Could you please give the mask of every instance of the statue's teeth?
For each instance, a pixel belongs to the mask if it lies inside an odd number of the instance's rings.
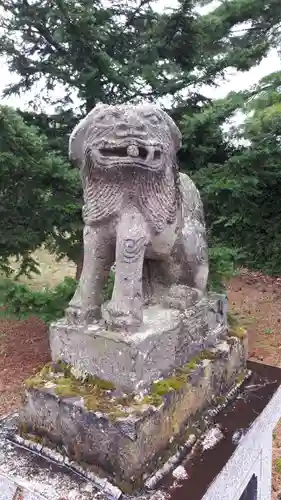
[[[147,147],[148,153],[148,155],[147,160],[150,161],[153,159],[155,148],[155,147],[151,145]]]
[[[129,145],[127,148],[127,152],[128,156],[135,157],[139,156],[139,150],[138,146],[134,145]]]

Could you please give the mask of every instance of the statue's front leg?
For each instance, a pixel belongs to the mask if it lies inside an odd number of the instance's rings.
[[[149,233],[146,222],[141,214],[132,212],[127,212],[123,214],[117,227],[116,254],[116,262],[115,283],[111,302],[108,305],[106,312],[106,319],[108,323],[114,327],[122,328],[126,329],[140,325],[142,321],[142,313],[143,303],[142,288],[143,266],[145,250],[149,240]]]
[[[101,315],[101,305],[103,301],[103,288],[108,278],[109,272],[114,260],[114,248],[112,240],[110,236],[110,231],[108,227],[104,226],[96,227],[84,226],[84,258],[82,271],[77,289],[69,305],[67,312],[69,318],[75,320],[82,320],[90,323],[92,320],[99,319]]]

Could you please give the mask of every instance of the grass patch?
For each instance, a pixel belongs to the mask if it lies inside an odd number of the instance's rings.
[[[272,335],[273,334],[273,330],[270,328],[265,328],[264,330],[264,334],[268,335]]]
[[[281,474],[281,458],[276,458],[274,461],[274,467],[275,471],[279,474]]]
[[[40,274],[34,273],[30,276],[19,276],[18,282],[26,285],[33,290],[48,288],[52,288],[60,283],[67,277],[75,278],[76,268],[75,263],[65,258],[58,262],[55,255],[51,254],[43,247],[34,252],[32,256],[38,264]],[[11,279],[14,280],[21,265],[14,259],[10,259],[10,264],[14,271],[11,275]]]

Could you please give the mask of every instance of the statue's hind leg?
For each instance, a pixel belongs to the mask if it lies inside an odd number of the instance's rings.
[[[205,228],[197,223],[189,220],[186,224],[182,232],[182,240],[181,245],[183,253],[183,256],[181,268],[181,282],[197,290],[202,297],[205,293],[207,288],[208,275],[209,271],[207,246]]]

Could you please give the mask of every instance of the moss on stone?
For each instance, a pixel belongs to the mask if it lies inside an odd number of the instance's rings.
[[[202,351],[183,366],[176,371],[180,374],[190,375],[190,372],[194,371],[201,362],[206,359],[209,360],[214,360],[215,356],[214,352],[207,350],[202,350]]]
[[[205,359],[213,360],[215,357],[213,351],[203,350],[200,354],[191,359],[188,363],[181,367],[176,370],[174,375],[156,382],[153,385],[150,393],[143,398],[143,403],[148,404],[152,404],[155,406],[160,406],[163,401],[163,397],[167,394],[172,391],[180,391],[187,383],[189,374],[196,369],[199,364]]]
[[[43,378],[39,375],[41,374],[38,374],[33,377],[31,377],[25,380],[24,382],[24,386],[29,389],[34,388],[38,388],[38,389],[44,386],[45,382]]]
[[[242,383],[245,379],[245,373],[241,373],[237,375],[235,380],[236,384],[238,384]]]
[[[217,396],[215,399],[215,401],[216,405],[220,406],[224,404],[226,400],[226,396],[224,395],[219,395],[221,396]]]
[[[235,313],[231,312],[228,312],[227,315],[227,320],[229,325],[233,328],[238,326],[239,322],[237,317]]]
[[[51,367],[52,365],[53,364],[49,363],[47,364],[41,369],[40,373],[40,377],[43,378],[49,375],[51,371]]]
[[[177,370],[170,376],[153,383],[150,392],[141,399],[137,399],[133,393],[119,397],[114,396],[115,387],[112,382],[90,375],[83,379],[76,378],[73,373],[71,367],[62,361],[45,365],[39,373],[25,382],[26,387],[30,389],[40,389],[50,387],[54,394],[62,398],[79,398],[83,400],[85,408],[93,412],[98,411],[106,414],[111,418],[116,419],[124,417],[130,414],[140,415],[148,405],[158,407],[162,405],[164,401],[164,396],[171,392],[179,392],[188,382],[188,376],[200,363],[204,359],[213,359],[215,355],[210,351],[205,350],[191,360],[184,366]]]
[[[46,442],[46,438],[45,438],[41,436],[36,435],[28,433],[26,435],[26,439],[35,443],[35,444],[39,444],[44,445]]]
[[[147,405],[151,405],[157,407],[161,406],[163,402],[163,398],[162,396],[155,393],[150,394],[146,395],[145,395],[142,401],[143,404]]]
[[[168,393],[172,391],[178,391],[182,389],[186,382],[186,380],[182,375],[178,374],[175,375],[165,379],[160,380],[154,383],[152,387],[151,394],[152,395],[163,396]]]
[[[97,377],[91,377],[91,379],[87,382],[96,386],[102,390],[107,391],[111,391],[115,390],[115,386],[112,382],[107,380],[103,380]]]
[[[22,438],[23,437],[28,433],[28,427],[26,423],[22,422],[20,422],[18,429],[19,434]]]
[[[114,383],[90,375],[84,380],[79,379],[74,377],[71,371],[71,367],[62,361],[57,361],[59,362],[46,364],[38,374],[25,381],[26,388],[31,389],[41,389],[47,386],[48,383],[52,383],[54,394],[60,397],[67,398],[72,398],[74,397],[83,398],[85,405],[89,410],[96,411],[105,411],[109,412],[111,409],[115,411],[115,405],[112,394],[115,389]]]
[[[81,394],[81,389],[80,384],[70,378],[65,377],[61,377],[55,380],[56,385],[54,391],[58,396],[65,397],[73,397],[80,396]]]
[[[209,350],[206,350],[206,349],[202,351],[201,352],[199,355],[200,360],[214,360],[215,358],[216,357],[214,352]]]
[[[195,370],[198,365],[198,364],[200,360],[196,357],[191,360],[185,365],[179,369],[179,372],[185,374],[189,374],[190,372]]]
[[[235,328],[231,328],[229,331],[228,335],[231,337],[235,337],[241,340],[244,340],[246,336],[246,332],[245,328],[244,328],[240,326],[236,326]]]

